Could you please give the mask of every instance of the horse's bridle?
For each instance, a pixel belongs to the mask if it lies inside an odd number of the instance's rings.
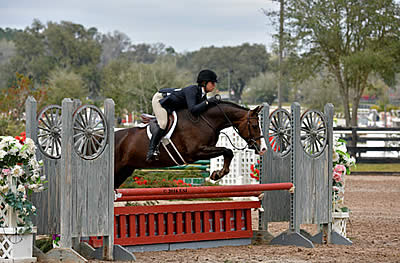
[[[252,132],[250,126],[251,125],[250,120],[253,119],[257,119],[258,121],[258,117],[250,117],[250,109],[247,113],[247,126],[250,139],[245,139],[246,143],[251,146],[254,146],[255,150],[256,149],[259,153],[261,149],[259,147],[257,143],[257,140],[262,138],[265,136],[254,137],[252,134]],[[235,131],[238,132],[235,126]]]
[[[264,137],[265,136],[261,136],[254,138],[253,137],[250,126],[251,124],[250,120],[253,119],[257,119],[258,121],[258,117],[250,117],[250,110],[248,110],[247,115],[247,125],[248,131],[250,138],[244,138],[245,142],[246,141],[247,145],[242,148],[239,148],[234,145],[231,140],[229,136],[229,135],[224,132],[220,132],[223,134],[227,137],[232,146],[237,150],[243,150],[247,147],[254,147],[259,153],[261,149],[259,147],[257,143],[257,140]],[[217,103],[216,105],[218,108],[223,114],[225,118],[228,122],[230,126],[232,126],[235,131],[239,134],[240,134],[238,128],[234,126],[232,122],[223,110]],[[215,133],[217,133],[216,129],[213,126],[203,115],[199,116],[206,122],[208,126],[213,129]]]

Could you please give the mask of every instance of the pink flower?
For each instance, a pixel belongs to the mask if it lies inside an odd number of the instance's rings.
[[[337,164],[334,169],[334,174],[336,171],[336,173],[345,174],[346,170],[346,167],[344,165],[338,164]]]
[[[333,179],[336,181],[334,182],[338,182],[342,181],[342,174],[337,172],[334,172],[333,175]]]
[[[2,173],[5,175],[9,175],[11,171],[10,169],[2,169]]]

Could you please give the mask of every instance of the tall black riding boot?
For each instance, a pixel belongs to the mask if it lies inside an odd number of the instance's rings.
[[[157,125],[155,126],[157,127],[152,134],[150,141],[149,149],[146,157],[146,161],[157,160],[158,158],[159,153],[158,148],[160,142],[165,132],[166,131],[162,129]]]

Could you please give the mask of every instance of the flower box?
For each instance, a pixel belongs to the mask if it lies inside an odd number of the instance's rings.
[[[26,228],[22,227],[5,227],[0,229],[0,262],[36,262],[36,257],[32,257],[33,243],[33,234],[37,232],[35,227],[31,232],[27,233],[21,234],[20,233],[26,232]]]
[[[36,258],[32,257],[33,247],[33,234],[37,232],[32,223],[31,216],[36,214],[36,209],[28,198],[29,194],[43,190],[45,177],[40,175],[41,171],[41,163],[37,161],[35,153],[36,147],[32,139],[26,138],[24,134],[21,134],[22,137],[0,136],[0,262],[36,262]]]
[[[346,232],[346,227],[347,221],[349,218],[349,212],[332,212],[332,227],[334,231],[345,237],[347,237]]]

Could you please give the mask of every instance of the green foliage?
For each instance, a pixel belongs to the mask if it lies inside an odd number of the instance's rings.
[[[177,68],[174,61],[168,60],[158,61],[153,64],[131,63],[125,59],[119,59],[113,61],[103,69],[102,91],[102,95],[113,99],[116,104],[116,111],[118,115],[125,111],[130,112],[143,112],[152,113],[151,99],[154,93],[160,89],[169,87],[174,88],[182,88],[190,84],[188,74],[184,71]]]
[[[256,44],[251,45],[247,43],[240,46],[228,47],[223,47],[219,48],[211,46],[212,47],[202,48],[198,51],[191,52],[186,54],[179,59],[179,66],[188,68],[192,72],[193,76],[197,76],[197,74],[201,69],[208,68],[215,70],[219,77],[218,89],[225,90],[229,89],[234,93],[233,98],[236,102],[240,100],[243,92],[250,79],[267,70],[269,56],[264,45]]]
[[[293,69],[291,69],[290,64],[291,60],[287,58],[283,58],[281,62],[282,79],[281,80],[281,90],[282,102],[286,102],[293,101],[290,96],[291,94],[293,85],[291,79]],[[279,65],[279,56],[275,54],[273,54],[269,60],[269,72],[274,73],[276,77],[275,84],[276,82],[276,93],[278,92],[279,70],[280,70]]]
[[[35,246],[40,249],[43,253],[47,253],[49,251],[53,248],[53,241],[51,236],[46,236],[45,238],[37,239],[35,241]]]
[[[98,93],[99,89],[99,77],[97,71],[97,65],[100,61],[101,48],[100,44],[96,41],[96,34],[97,30],[90,29],[90,30],[85,29],[84,26],[70,22],[63,21],[59,24],[49,22],[47,25],[47,29],[44,33],[48,44],[52,51],[52,59],[55,59],[57,62],[56,66],[61,67],[71,67],[72,70],[81,75],[91,94],[94,95]]]
[[[188,169],[168,171],[170,170],[159,171],[145,170],[136,170],[131,177],[126,180],[120,188],[149,188],[172,187],[190,187],[190,185],[185,184],[180,178],[197,178],[202,176],[202,172],[193,168]],[[153,205],[158,204],[158,201],[138,201],[136,202],[127,202],[126,206],[140,206]],[[194,200],[210,200],[214,201],[229,200],[229,198],[203,198]],[[220,185],[217,183],[212,183],[208,181],[204,181],[204,186],[215,186]]]
[[[257,77],[251,79],[248,84],[246,90],[243,92],[242,99],[244,103],[253,104],[259,104],[265,102],[271,105],[277,97],[277,90],[278,80],[276,74],[269,72],[264,73],[260,73]]]
[[[131,44],[129,37],[123,33],[114,30],[113,34],[109,33],[102,35],[101,40],[101,45],[102,51],[100,59],[100,67],[102,68],[110,63],[112,60],[117,59],[122,55],[124,51],[126,51]]]
[[[82,25],[66,21],[44,23],[35,19],[29,27],[15,32],[12,45],[0,46],[0,51],[5,50],[7,55],[0,58],[0,63],[5,64],[0,70],[0,89],[17,81],[15,77],[15,72],[19,72],[29,77],[39,87],[49,87],[49,103],[59,102],[61,97],[76,97],[68,94],[78,94],[78,98],[88,91],[88,97],[96,101],[103,97],[109,97],[113,98],[117,106],[116,110],[118,114],[135,111],[142,111],[151,112],[151,98],[158,89],[166,87],[181,88],[193,83],[200,69],[207,68],[215,68],[220,76],[219,88],[227,90],[229,86],[234,93],[234,99],[238,101],[249,80],[268,68],[268,55],[264,45],[256,45],[244,44],[240,46],[219,48],[211,47],[187,54],[177,54],[173,47],[166,47],[163,43],[131,45],[130,39],[124,34],[116,31],[112,34],[101,35],[96,28],[86,28]],[[81,81],[82,92],[75,89]],[[66,82],[73,79],[72,83]],[[189,68],[190,72],[185,69]]]
[[[20,192],[14,193],[14,192],[10,190],[6,193],[1,193],[3,201],[11,207],[17,212],[18,216],[18,217],[23,223],[17,224],[20,226],[25,226],[27,227],[26,231],[29,232],[32,230],[31,228],[33,224],[32,221],[31,216],[36,215],[36,212],[34,212],[32,203],[28,200],[26,198],[24,193]],[[3,219],[1,217],[0,222],[0,227],[5,227],[3,226],[4,222]]]
[[[359,163],[356,167],[352,167],[351,170],[353,172],[373,172],[377,171],[384,172],[396,172],[400,171],[400,163],[388,163],[376,164]]]
[[[83,103],[89,95],[89,93],[81,76],[73,72],[63,69],[57,68],[50,73],[47,88],[47,104],[56,104],[61,105],[61,103],[64,98],[80,99]]]
[[[341,99],[337,91],[337,85],[336,81],[328,76],[321,75],[323,74],[310,78],[304,81],[297,86],[298,97],[296,99],[301,102],[305,104],[309,108],[316,109],[322,111],[327,103],[339,103]]]
[[[369,79],[368,85],[364,93],[364,95],[374,96],[379,97],[384,97],[387,93],[389,89],[388,85],[378,76],[372,75]]]
[[[17,219],[17,225],[25,227],[25,231],[30,232],[33,226],[31,217],[36,214],[36,209],[28,198],[34,191],[39,192],[44,190],[45,177],[40,177],[40,164],[37,162],[35,154],[36,147],[33,141],[23,135],[22,137],[0,136],[0,194],[2,201],[2,209],[6,208],[6,210],[15,212]],[[5,219],[4,215],[0,215],[0,227],[7,227]],[[11,209],[7,208],[8,205]]]
[[[0,41],[3,40],[11,41],[15,39],[17,33],[22,31],[23,30],[16,29],[12,29],[8,27],[4,28],[0,28]]]
[[[88,31],[81,25],[70,22],[63,21],[59,24],[48,21],[47,28],[43,33],[46,39],[46,44],[52,54],[52,58],[57,61],[58,67],[66,67],[70,66],[79,68],[86,65],[95,64],[99,63],[100,48],[99,44],[93,37],[92,33]]]
[[[122,184],[121,188],[141,188],[162,187],[175,187],[179,185],[173,180],[178,180],[181,178],[191,178],[202,177],[201,171],[189,169],[185,169],[183,170],[175,170],[171,171],[167,170],[162,171],[140,170],[135,170],[133,174]],[[137,181],[142,182],[138,184]]]
[[[141,43],[141,44],[132,45],[126,53],[125,51],[121,58],[124,58],[132,62],[137,63],[151,64],[154,63],[165,55],[170,54],[174,54],[173,49],[173,47],[171,51],[171,47],[170,47],[166,49],[164,44],[160,43],[150,44]]]
[[[24,122],[25,102],[28,96],[33,96],[38,103],[39,107],[42,106],[44,100],[46,96],[45,91],[35,89],[33,81],[29,78],[17,73],[16,76],[16,80],[15,84],[8,88],[4,89],[0,91],[0,135],[11,135],[13,136],[19,134],[24,130]]]
[[[48,22],[46,26],[38,20],[34,20],[31,27],[27,27],[24,31],[16,34],[15,40],[16,54],[10,60],[4,68],[2,73],[7,77],[9,83],[12,79],[16,71],[30,76],[36,83],[45,83],[47,80],[51,71],[55,69],[56,67],[66,69],[80,75],[89,89],[92,95],[97,95],[99,88],[99,75],[97,66],[100,62],[101,46],[97,39],[97,30],[92,28],[86,29],[81,25],[70,22],[63,21],[59,23]]]
[[[15,52],[15,46],[13,42],[11,41],[4,40],[0,40],[0,65],[4,64],[9,61],[12,56],[14,56]],[[1,85],[0,87],[1,89]]]
[[[356,116],[350,116],[350,105],[352,105],[352,112],[357,112],[359,101],[367,86],[370,74],[377,73],[389,83],[393,80],[394,74],[398,69],[400,54],[399,50],[400,22],[399,14],[400,10],[399,4],[393,0],[372,1],[344,0],[323,0],[319,1],[305,0],[287,0],[285,4],[285,26],[288,38],[286,40],[291,52],[294,63],[298,72],[297,76],[302,76],[303,79],[318,72],[326,67],[336,79],[344,107],[347,125],[357,126]]]
[[[20,120],[15,120],[9,119],[3,116],[0,116],[0,136],[11,135],[19,134],[25,130],[24,122],[23,124]]]

